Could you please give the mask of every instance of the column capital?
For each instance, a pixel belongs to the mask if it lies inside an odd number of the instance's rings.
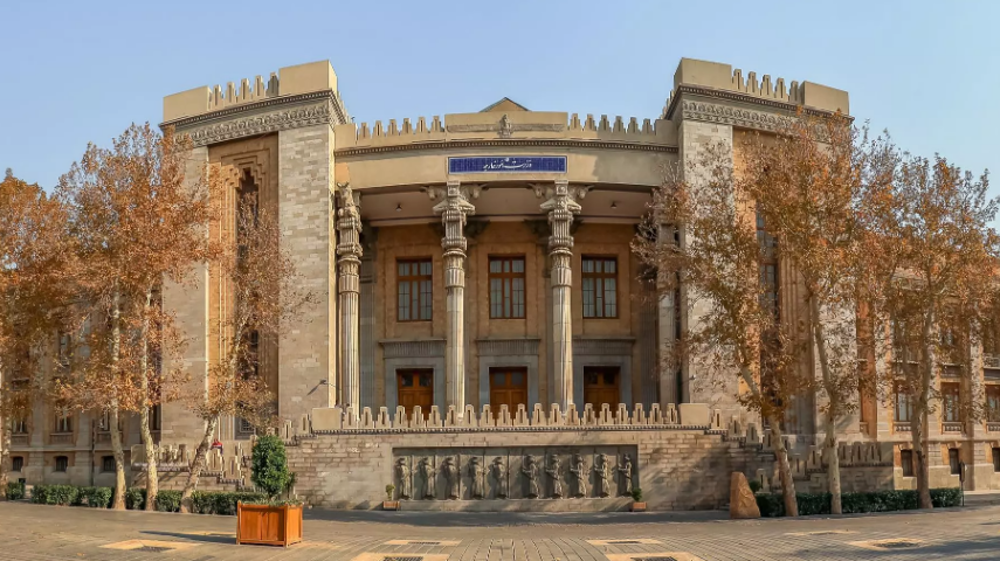
[[[359,273],[360,259],[363,254],[363,248],[360,242],[360,237],[363,226],[360,215],[360,196],[352,190],[349,183],[339,183],[337,186],[338,204],[336,226],[338,233],[338,242],[336,246],[337,262],[340,275],[339,284],[339,292],[344,293],[348,292],[355,293],[360,291],[359,280]]]

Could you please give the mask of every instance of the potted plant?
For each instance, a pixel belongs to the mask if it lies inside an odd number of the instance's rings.
[[[382,504],[383,510],[390,511],[395,511],[399,510],[400,503],[396,500],[393,500],[393,494],[395,487],[392,483],[388,483],[385,488],[386,496],[386,500]]]
[[[633,512],[645,512],[647,508],[647,504],[643,500],[643,494],[641,488],[636,487],[632,489],[631,495],[633,499],[630,509]]]
[[[286,492],[294,479],[288,468],[285,448],[282,440],[273,434],[258,438],[252,451],[252,481],[258,490],[266,494],[269,499],[256,504],[239,502],[237,506],[237,544],[277,545],[286,547],[302,541],[302,505],[299,500],[280,500],[280,495]]]

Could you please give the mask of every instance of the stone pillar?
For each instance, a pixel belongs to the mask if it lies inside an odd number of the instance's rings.
[[[587,188],[569,186],[567,180],[559,180],[550,186],[534,186],[537,195],[546,199],[541,205],[541,210],[547,214],[551,233],[548,243],[550,261],[552,316],[553,379],[554,383],[550,396],[564,410],[573,403],[572,324],[571,291],[572,279],[571,264],[573,241],[571,227],[575,216],[582,210],[577,200],[585,196]]]
[[[361,223],[358,201],[349,184],[338,184],[338,190],[340,207],[337,211],[337,227],[339,239],[337,245],[337,258],[339,278],[338,293],[341,318],[340,350],[342,378],[341,406],[351,407],[355,415],[359,414],[360,398],[360,351],[359,326],[360,268],[362,249],[360,242]]]
[[[682,391],[678,391],[678,381],[679,371],[674,356],[675,351],[676,315],[675,289],[666,274],[661,272],[657,288],[657,318],[659,343],[657,367],[659,387],[659,401],[661,410],[666,411],[668,404],[676,404],[684,402]],[[671,225],[661,224],[657,231],[657,244],[674,245],[676,228]]]
[[[478,187],[462,187],[459,181],[449,181],[444,190],[438,189],[428,190],[432,199],[441,196],[442,200],[433,207],[434,212],[441,215],[444,228],[444,236],[442,241],[445,275],[446,303],[446,398],[446,407],[454,406],[456,414],[459,418],[463,416],[465,407],[465,363],[464,314],[465,263],[467,244],[464,232],[467,216],[475,213],[475,207],[467,200],[478,195]]]

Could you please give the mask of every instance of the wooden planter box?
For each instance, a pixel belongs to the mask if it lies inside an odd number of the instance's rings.
[[[388,511],[398,511],[400,506],[400,501],[383,501],[382,506],[383,510]]]
[[[237,508],[237,544],[249,544],[282,546],[286,547],[302,541],[302,506],[276,506],[245,504],[239,502]]]
[[[647,506],[646,502],[633,502],[630,507],[631,512],[644,512],[647,510]]]

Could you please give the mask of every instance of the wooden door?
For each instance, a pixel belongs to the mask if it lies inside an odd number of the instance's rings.
[[[615,367],[584,367],[584,403],[591,403],[596,412],[601,410],[602,404],[607,403],[612,410],[616,410],[619,403],[619,369]]]
[[[426,418],[433,403],[433,369],[411,369],[409,370],[397,370],[397,393],[399,405],[404,407],[408,416],[412,415],[412,411],[415,406],[421,406],[422,415]]]
[[[490,404],[492,412],[496,415],[504,404],[508,406],[512,418],[517,410],[519,404],[524,404],[526,409],[528,404],[527,393],[527,368],[505,368],[490,368]]]

